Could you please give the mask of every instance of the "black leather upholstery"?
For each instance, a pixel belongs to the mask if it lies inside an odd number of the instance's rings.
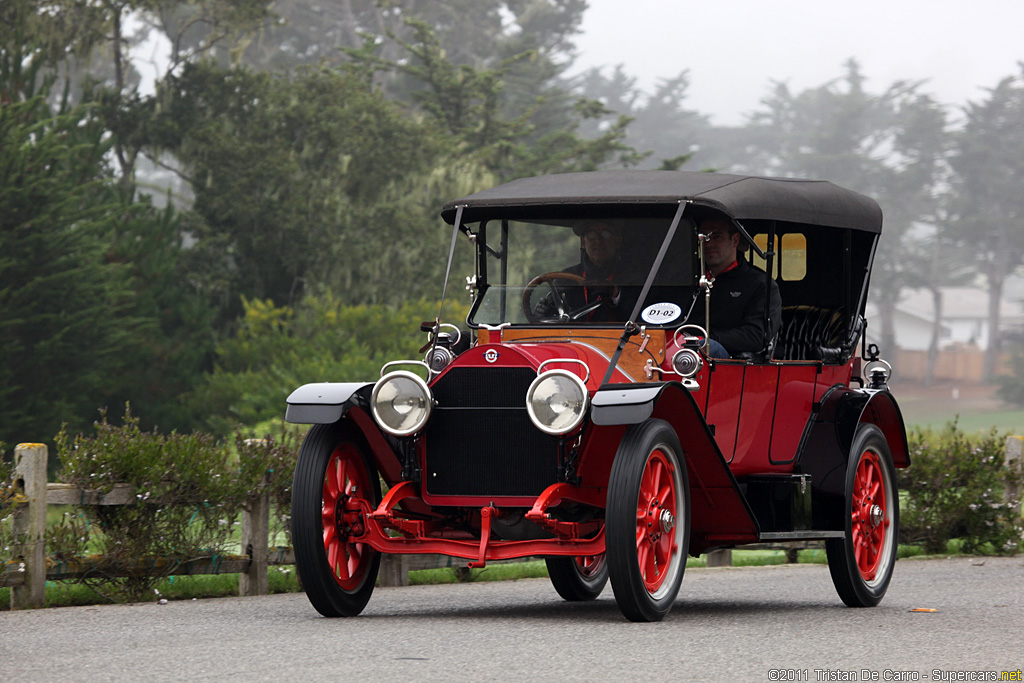
[[[782,326],[774,353],[774,358],[780,360],[821,360],[827,362],[841,362],[845,354],[846,328],[842,309],[829,309],[810,306],[789,306],[782,309]]]

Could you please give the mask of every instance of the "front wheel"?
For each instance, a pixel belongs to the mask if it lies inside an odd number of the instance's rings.
[[[302,443],[294,474],[292,494],[292,532],[297,570],[308,599],[319,613],[328,617],[355,616],[363,610],[373,592],[381,558],[380,554],[367,544],[355,541],[365,530],[364,507],[375,508],[381,497],[379,478],[360,441],[351,431],[339,425],[314,425]]]
[[[595,556],[565,557],[553,557],[545,558],[549,577],[557,593],[564,599],[571,602],[595,600],[601,593],[608,582],[608,567],[605,554]]]
[[[669,612],[677,596],[684,573],[690,530],[688,477],[678,436],[669,424],[661,420],[651,419],[628,429],[619,447],[610,473],[606,515],[606,544],[610,578],[617,603],[625,616],[632,621],[659,621]]]
[[[844,510],[845,538],[826,540],[826,552],[831,576],[838,594],[845,604],[852,607],[872,607],[879,603],[887,590],[895,564],[899,514],[899,505],[891,453],[884,435],[876,425],[863,424],[858,427],[853,443],[846,478]]]

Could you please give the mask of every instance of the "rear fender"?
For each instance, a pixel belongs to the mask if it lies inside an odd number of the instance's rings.
[[[872,391],[857,423],[868,423],[877,425],[882,431],[889,445],[895,468],[905,468],[910,466],[910,458],[905,425],[901,412],[895,399],[888,391]],[[851,430],[850,439],[853,439]]]
[[[863,423],[876,425],[881,429],[888,443],[895,467],[902,468],[909,466],[910,460],[904,422],[896,401],[887,390],[852,389],[838,384],[823,396],[809,422],[800,446],[797,461],[797,471],[811,475],[813,496],[814,526],[821,529],[844,529],[841,512],[845,507],[846,474],[852,443],[858,426]]]
[[[757,542],[759,527],[711,432],[690,393],[678,381],[658,384],[604,386],[593,396],[591,418],[594,424],[604,426],[636,424],[650,418],[662,419],[673,427],[680,439],[688,469],[691,492],[691,533],[690,554],[697,555],[711,548]]]

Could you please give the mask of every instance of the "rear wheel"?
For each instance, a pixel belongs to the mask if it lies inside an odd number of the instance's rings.
[[[676,433],[667,422],[652,419],[629,428],[620,444],[610,473],[606,519],[606,544],[610,578],[617,603],[625,616],[632,621],[657,621],[663,619],[674,603],[683,577],[689,541],[689,492],[687,472],[681,457],[682,450]]]
[[[366,522],[360,500],[373,509],[380,501],[380,483],[361,442],[348,430],[338,425],[315,425],[308,433],[301,447],[293,480],[292,532],[297,570],[309,600],[320,614],[330,617],[355,616],[363,610],[373,591],[380,564],[380,554],[367,544],[355,541],[365,530]]]
[[[856,431],[847,471],[844,509],[845,537],[841,539],[830,539],[825,543],[830,572],[837,592],[844,603],[852,607],[869,607],[877,605],[885,594],[895,565],[899,515],[897,491],[891,453],[884,435],[876,425],[861,424]]]
[[[608,580],[608,568],[606,557],[604,554],[596,556],[562,557],[545,558],[549,577],[557,593],[566,601],[587,601],[596,599],[604,589]]]

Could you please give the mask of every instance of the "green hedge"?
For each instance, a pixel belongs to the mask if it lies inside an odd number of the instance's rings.
[[[105,416],[95,424],[93,434],[70,437],[63,431],[56,437],[57,455],[61,465],[59,480],[86,489],[108,492],[118,483],[129,483],[136,492],[136,501],[127,505],[80,506],[80,514],[65,515],[61,522],[47,528],[47,553],[59,560],[99,553],[110,565],[128,565],[134,561],[164,558],[181,561],[227,554],[237,542],[238,515],[252,498],[269,490],[275,514],[272,530],[287,534],[291,479],[299,442],[298,430],[282,427],[275,433],[257,435],[238,430],[233,441],[219,441],[203,433],[182,434],[141,431],[138,419],[127,409],[119,426],[109,423]],[[93,576],[85,580],[95,591],[116,600],[137,600],[148,594],[163,577],[174,573],[175,561],[148,577]]]
[[[903,543],[923,546],[928,553],[945,553],[948,539],[961,539],[961,552],[1011,554],[1018,552],[1022,538],[1021,515],[1012,513],[1013,504],[1020,501],[1006,501],[1004,497],[1007,486],[1020,485],[1021,473],[1008,471],[1005,465],[1005,437],[994,430],[983,434],[964,434],[953,421],[942,430],[914,430],[908,436],[912,464],[908,469],[898,471],[897,480],[903,494],[900,532]]]

